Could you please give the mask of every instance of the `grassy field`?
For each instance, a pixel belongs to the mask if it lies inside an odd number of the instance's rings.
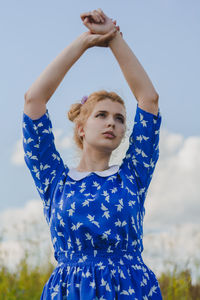
[[[17,299],[22,300],[39,300],[42,292],[43,287],[55,267],[51,264],[43,266],[32,268],[27,264],[27,259],[23,259],[18,266],[17,271],[14,273],[9,272],[4,266],[0,266],[0,300],[13,300]],[[200,300],[200,281],[195,285],[191,285],[191,274],[189,270],[185,270],[177,272],[174,268],[173,272],[164,273],[158,278],[164,300]]]

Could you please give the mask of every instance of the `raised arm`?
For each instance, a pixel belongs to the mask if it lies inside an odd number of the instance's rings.
[[[108,43],[116,36],[116,29],[102,35],[97,34],[93,34],[90,32],[84,32],[62,51],[46,68],[31,86],[25,94],[24,113],[28,115],[31,119],[35,120],[40,118],[46,111],[46,104],[68,71],[72,66],[88,48],[95,46],[108,47]]]
[[[158,111],[158,99],[159,97],[152,83],[144,69],[132,51],[118,31],[115,37],[111,42],[110,40],[109,46],[111,50],[118,62],[126,80],[131,90],[138,102],[138,106],[146,111],[157,115]]]
[[[69,45],[50,63],[36,80],[30,87],[24,96],[25,100],[24,107],[24,111],[27,115],[33,119],[37,119],[45,113],[46,109],[46,104],[62,80],[67,72],[71,67],[78,59],[82,55],[86,49],[85,39],[81,35],[77,38]]]
[[[157,115],[158,111],[158,99],[159,97],[152,83],[144,69],[136,57],[133,52],[123,38],[121,33],[118,30],[115,36],[109,43],[109,46],[111,50],[118,62],[128,84],[137,101],[138,101],[138,106],[146,111]],[[112,21],[100,8],[91,12],[82,14],[83,24],[88,28],[94,33],[98,33],[105,34],[112,24]],[[99,15],[103,20],[98,20]],[[116,21],[113,22],[116,24]],[[118,25],[118,29],[120,29]]]

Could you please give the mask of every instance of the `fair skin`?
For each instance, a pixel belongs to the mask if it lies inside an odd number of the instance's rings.
[[[84,52],[90,48],[97,46],[98,47],[108,47],[108,43],[116,36],[117,29],[113,22],[110,19],[112,30],[111,30],[104,34],[92,34],[90,31],[84,32],[63,50],[45,69],[30,87],[26,92],[24,96],[25,100],[24,105],[24,113],[26,114],[33,120],[39,119],[46,111],[46,105],[66,74],[77,60],[84,54]]]
[[[128,84],[138,103],[138,106],[146,111],[157,115],[158,111],[158,95],[154,88],[151,81],[143,68],[130,48],[123,38],[119,26],[116,26],[116,21],[112,21],[112,19],[106,16],[103,10],[99,9],[91,12],[80,14],[84,25],[90,30],[83,33],[62,51],[45,69],[31,86],[25,94],[24,112],[33,120],[39,119],[46,111],[46,105],[66,74],[72,66],[86,50],[95,46],[102,47],[109,47],[117,60]],[[87,132],[91,132],[88,122],[85,131],[85,138],[83,154],[80,167],[86,168],[83,171],[88,171],[95,170],[100,171],[108,168],[108,162],[112,151],[120,144],[119,135],[116,140],[100,140],[97,142],[92,142],[90,137]],[[111,116],[114,108],[109,106],[109,116]],[[93,154],[87,157],[86,149]],[[91,148],[93,144],[95,148]],[[99,146],[99,151],[96,147]]]
[[[158,99],[159,97],[150,79],[142,66],[139,61],[136,57],[133,52],[123,38],[118,30],[116,35],[109,43],[109,47],[117,60],[123,73],[126,80],[130,88],[138,103],[138,106],[146,111],[156,115],[158,114]],[[100,33],[105,34],[110,28],[110,19],[100,8],[97,10],[95,10],[95,14],[91,12],[81,14],[81,17],[84,22],[83,24],[93,33]],[[104,23],[98,22],[97,15],[104,19]],[[119,31],[120,27],[118,25],[117,28]],[[90,19],[87,17],[90,16]]]
[[[138,102],[139,107],[153,114],[157,115],[158,111],[158,96],[148,76],[132,51],[125,42],[119,32],[117,32],[115,37],[109,42],[109,46],[118,61],[124,75],[132,91]],[[108,120],[112,120],[111,114],[112,108],[110,107],[115,107],[116,103],[113,103],[109,100],[105,100],[111,103],[105,103],[105,106],[109,112],[103,119],[103,125],[101,121],[99,129],[99,122],[94,119],[94,114],[89,118],[84,130],[83,137],[84,137],[83,144],[83,151],[81,160],[76,170],[84,172],[85,171],[102,171],[108,169],[109,162],[112,151],[118,147],[121,141],[122,136],[124,133],[119,134],[119,138],[116,140],[101,138],[101,133],[103,132],[102,125],[104,129],[109,123],[111,129],[111,124]],[[110,19],[105,15],[101,9],[91,12],[80,14],[84,24],[92,33],[105,34],[107,30],[110,30]],[[103,111],[104,103],[98,103],[96,106],[95,113],[97,111],[99,106],[101,105]],[[121,125],[121,131],[124,126]],[[107,149],[107,141],[109,145]],[[118,30],[120,29],[118,25]]]
[[[113,150],[117,148],[120,144],[123,137],[125,133],[126,127],[126,114],[124,106],[120,103],[111,101],[109,98],[105,98],[103,101],[97,102],[92,112],[88,118],[86,122],[85,126],[80,126],[78,130],[79,131],[79,135],[83,137],[83,146],[82,157],[78,167],[76,169],[83,172],[90,171],[101,171],[105,170],[109,168],[108,164]],[[103,133],[109,130],[113,131],[116,137],[113,139],[106,137]],[[101,113],[102,110],[107,111],[106,113]]]

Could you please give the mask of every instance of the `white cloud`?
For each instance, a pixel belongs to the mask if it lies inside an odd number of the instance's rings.
[[[200,224],[200,191],[199,187],[200,171],[200,137],[196,136],[185,138],[181,135],[172,133],[164,129],[161,129],[160,138],[160,156],[149,189],[145,203],[146,214],[144,220],[144,250],[143,254],[148,266],[159,273],[172,265],[172,261],[184,266],[187,262],[195,274],[195,261],[200,261],[199,253],[200,243],[200,236],[199,232]],[[13,209],[3,212],[0,219],[7,229],[7,246],[17,242],[15,228],[21,235],[21,237],[31,233],[32,238],[42,240],[50,244],[50,234],[43,214],[42,203],[40,200],[34,200],[27,202],[26,206],[20,209]],[[62,137],[62,130],[55,131],[57,149],[62,150],[74,145],[71,137]],[[119,164],[121,161],[128,147],[128,138],[114,152],[111,158],[111,164]],[[35,228],[40,234],[34,235]],[[20,162],[19,157],[14,160]],[[17,225],[13,226],[14,221]],[[45,249],[49,249],[48,245]]]
[[[39,225],[43,227],[45,225],[45,221],[43,216],[43,212],[42,201],[41,201],[35,199],[28,201],[24,207],[18,208],[14,208],[5,210],[0,216],[0,222],[2,227],[6,226],[6,232],[7,238],[11,238],[10,237],[14,238],[14,235],[17,239],[16,232],[20,235],[24,233],[25,229],[27,226],[27,224],[35,226],[39,224]],[[30,227],[29,230],[31,229]]]
[[[42,201],[33,199],[33,200],[28,201],[24,207],[8,209],[0,214],[0,221],[1,235],[3,236],[3,240],[0,244],[0,261],[4,261],[5,257],[8,257],[8,260],[6,260],[6,264],[9,269],[14,270],[17,264],[24,255],[25,251],[28,251],[29,255],[29,262],[31,265],[40,264],[48,260],[49,256],[50,256],[52,260],[53,255],[49,229],[43,214],[43,210]]]
[[[53,130],[53,131],[55,138],[55,142],[57,149],[62,149],[64,150],[72,147],[73,145],[72,133],[70,131],[70,134],[66,135],[64,135],[64,131],[61,129],[57,129]]]
[[[159,273],[166,270],[167,266],[169,269],[175,262],[179,265],[184,266],[187,262],[193,273],[193,282],[195,278],[199,274],[199,264],[196,268],[197,261],[200,263],[200,256],[199,252],[200,244],[200,190],[199,186],[200,172],[200,136],[184,138],[178,134],[173,134],[163,129],[160,135],[160,156],[149,189],[145,203],[146,214],[144,220],[144,254],[150,266]]]
[[[176,224],[183,224],[186,222],[191,222],[199,224],[200,204],[200,190],[199,186],[200,172],[200,159],[198,153],[200,153],[200,137],[191,137],[184,139],[179,135],[173,135],[165,130],[162,130],[160,138],[160,156],[150,185],[145,204],[146,212],[145,222],[148,223],[148,229],[154,228],[159,229],[160,226],[165,227]]]
[[[175,264],[178,270],[182,270],[188,267],[191,271],[193,284],[197,281],[197,276],[200,276],[200,254],[199,250],[200,246],[200,235],[199,224],[186,223],[184,224],[169,227],[166,231],[162,230],[161,232],[146,234],[143,239],[144,245],[143,257],[144,261],[148,266],[151,269],[158,275],[168,270],[172,271]]]
[[[4,265],[5,260],[6,262],[6,266],[10,269],[8,270],[14,271],[16,267],[16,265],[22,258],[23,260],[24,252],[22,248],[18,242],[10,240],[6,241],[2,241],[0,245],[0,265]]]
[[[72,134],[64,136],[64,131],[61,129],[53,129],[53,131],[55,139],[55,144],[56,146],[60,151],[68,149],[72,147],[73,147],[74,143],[71,135]],[[13,153],[11,157],[11,163],[16,166],[20,166],[25,164],[24,160],[24,156],[23,141],[21,136],[21,139],[17,140],[17,141],[13,147]]]
[[[23,165],[24,161],[24,156],[22,143],[22,139],[21,139],[17,141],[14,146],[14,150],[12,155],[11,158],[11,163],[14,165],[18,166]]]

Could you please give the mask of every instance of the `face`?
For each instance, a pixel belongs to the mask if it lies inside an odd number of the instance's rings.
[[[96,104],[84,127],[85,128],[79,128],[79,135],[83,137],[83,148],[88,146],[93,147],[101,151],[110,153],[119,146],[124,135],[126,130],[126,113],[123,105],[117,102],[112,102],[108,97]],[[111,131],[115,134],[115,138],[110,138],[104,134],[102,134],[106,131]]]

